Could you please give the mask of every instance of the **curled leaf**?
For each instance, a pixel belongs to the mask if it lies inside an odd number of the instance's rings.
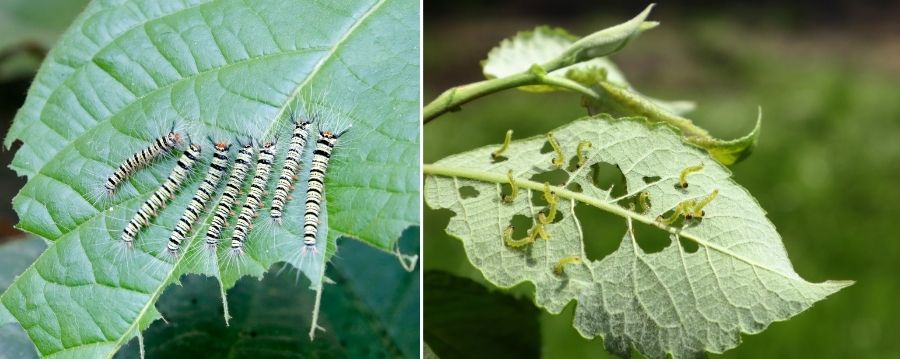
[[[598,91],[599,97],[595,99],[589,98],[583,99],[589,113],[607,113],[620,116],[642,116],[647,118],[650,122],[667,124],[680,130],[684,137],[686,142],[706,150],[719,162],[726,165],[732,165],[748,157],[752,152],[757,140],[761,123],[761,109],[755,127],[748,135],[732,140],[722,140],[714,137],[706,130],[694,124],[692,120],[671,112],[659,104],[629,88],[603,80],[601,72],[578,71],[569,73],[576,81],[587,84],[591,81],[597,81],[591,84],[592,88]]]

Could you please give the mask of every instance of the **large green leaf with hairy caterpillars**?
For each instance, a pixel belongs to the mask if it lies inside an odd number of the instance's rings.
[[[160,316],[153,305],[166,288],[184,274],[198,273],[217,277],[223,293],[245,274],[260,277],[274,263],[285,260],[301,268],[320,298],[326,259],[334,253],[334,241],[341,236],[354,238],[386,251],[393,250],[402,230],[418,222],[418,16],[418,3],[409,0],[340,2],[286,1],[170,1],[105,0],[92,2],[62,37],[44,62],[4,143],[8,147],[21,142],[11,167],[29,180],[13,201],[22,229],[50,240],[49,248],[0,296],[5,320],[19,321],[43,357],[108,357]],[[201,244],[210,215],[206,212],[184,245],[186,254],[171,259],[163,253],[164,243],[208,167],[208,160],[202,161],[180,193],[138,237],[135,248],[125,251],[118,240],[125,223],[160,184],[175,164],[173,155],[135,174],[112,198],[98,198],[103,179],[127,157],[176,124],[196,142],[203,141],[205,158],[212,150],[206,138],[281,140],[273,177],[277,177],[290,129],[290,112],[302,113],[318,113],[316,127],[325,131],[353,125],[338,143],[326,180],[326,200],[317,255],[299,256],[306,169],[300,177],[283,226],[273,225],[264,209],[255,222],[243,257],[230,261],[221,247],[217,257],[204,252]],[[308,163],[312,146],[304,154]]]
[[[471,262],[495,285],[508,288],[527,281],[535,285],[535,304],[557,314],[571,301],[577,301],[573,326],[585,337],[602,336],[608,351],[627,357],[632,346],[650,358],[702,356],[705,351],[719,353],[739,345],[741,333],[758,333],[775,321],[786,320],[852,283],[843,281],[807,282],[794,271],[777,231],[753,196],[732,180],[730,171],[699,148],[684,144],[677,132],[665,125],[654,125],[641,118],[614,119],[606,115],[578,120],[552,131],[560,146],[563,160],[559,168],[551,162],[558,156],[544,136],[514,141],[497,160],[491,155],[500,145],[485,147],[449,157],[425,167],[425,201],[433,208],[454,211],[446,232],[460,239]],[[621,218],[625,232],[624,238],[606,238],[583,230],[581,224],[599,219],[576,215],[576,206],[591,206]],[[536,229],[551,209],[545,197],[545,180],[558,198],[555,220],[542,226],[549,237],[515,249],[503,239],[511,223],[520,223],[509,239],[522,241],[529,227]],[[666,223],[674,208],[707,198],[715,191],[719,194],[701,208],[692,205],[703,217]],[[589,241],[620,241],[617,250],[595,261],[586,255],[585,243]],[[667,234],[671,242],[659,252],[649,253],[638,244],[654,234]],[[624,177],[624,189],[599,185],[596,179],[609,175]],[[683,170],[703,163],[703,168],[686,176],[686,186],[679,185]],[[510,193],[509,170],[517,186],[516,195],[502,199]],[[578,166],[578,145],[589,141],[590,147],[582,146],[582,166]],[[649,202],[641,201],[641,193],[649,194]]]

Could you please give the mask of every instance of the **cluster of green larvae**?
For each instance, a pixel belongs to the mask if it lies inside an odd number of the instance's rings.
[[[521,249],[533,244],[538,238],[549,241],[550,235],[546,227],[555,220],[558,206],[559,197],[551,188],[550,183],[544,182],[543,196],[548,205],[546,212],[542,210],[524,238],[517,239],[513,238],[515,227],[511,224],[502,232],[502,240],[507,247],[514,249]],[[685,200],[677,204],[668,217],[659,216],[655,219],[662,226],[668,227],[674,225],[679,219],[683,218],[686,224],[702,219],[705,215],[704,208],[717,197],[719,191],[716,189],[706,196]],[[552,132],[546,134],[547,140],[554,152],[554,156],[551,160],[551,164],[557,168],[562,168],[566,158],[561,147]],[[582,262],[582,258],[578,254],[562,257],[554,266],[552,271],[557,275],[564,275],[566,266],[570,264],[578,264]],[[505,204],[512,204],[516,199],[519,189],[512,170],[507,171],[507,180],[510,187],[510,194],[502,196],[501,202]],[[585,140],[580,140],[576,149],[576,168],[580,168],[587,164],[586,152],[592,147],[592,142]],[[687,189],[689,185],[687,179],[690,174],[701,171],[704,167],[702,163],[697,165],[688,167],[682,170],[676,188]],[[500,148],[491,153],[491,158],[495,160],[502,159],[504,154],[508,150],[512,138],[513,130],[508,130]],[[646,213],[651,207],[648,191],[643,191],[638,194],[636,201],[639,213]],[[635,211],[635,203],[630,203],[629,210]]]

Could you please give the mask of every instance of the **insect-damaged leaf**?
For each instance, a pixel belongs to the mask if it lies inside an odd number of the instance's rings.
[[[792,267],[778,233],[754,198],[730,178],[730,172],[700,149],[687,145],[669,126],[652,125],[641,119],[613,119],[605,115],[579,120],[552,131],[565,157],[561,169],[551,164],[557,153],[541,149],[549,148],[545,136],[513,141],[505,153],[506,160],[494,161],[490,155],[498,146],[489,146],[452,156],[425,167],[425,201],[433,208],[454,211],[446,232],[462,240],[467,256],[489,281],[503,288],[530,281],[536,287],[535,304],[557,314],[572,300],[577,302],[573,326],[585,337],[602,336],[608,350],[627,357],[631,345],[648,357],[697,357],[705,351],[719,353],[739,345],[741,333],[758,333],[775,321],[785,320],[844,287],[851,282],[810,283],[801,278]],[[556,221],[542,226],[547,236],[521,248],[510,248],[502,238],[510,223],[526,223],[512,239],[520,240],[529,226],[535,229],[551,208],[541,200],[545,184],[533,180],[551,172],[550,189],[558,196]],[[596,219],[576,216],[575,206],[592,206],[621,218],[628,229],[623,238],[601,238],[592,233],[583,233],[582,224]],[[681,204],[708,198],[714,191],[718,193],[687,226],[682,218],[675,227],[665,226],[656,219]],[[591,260],[584,249],[587,241],[612,241],[621,240],[616,250],[600,260]],[[665,231],[675,239],[659,252],[647,253],[638,244],[656,231]],[[597,186],[597,168],[620,169],[626,189]],[[506,205],[500,195],[509,190],[507,171],[511,169],[519,190],[515,199]],[[703,169],[687,176],[687,188],[677,185],[683,169],[703,163]],[[585,165],[576,167],[578,143],[589,140],[592,146],[584,153]],[[469,186],[476,195],[461,196],[460,188]],[[649,203],[638,200],[641,192],[649,193]],[[634,232],[632,222],[650,224]],[[561,266],[563,258],[581,258]]]
[[[326,182],[327,209],[321,227],[331,250],[337,236],[354,237],[383,250],[392,250],[402,230],[418,222],[418,4],[414,1],[362,1],[343,3],[276,1],[103,1],[93,1],[61,38],[41,68],[4,143],[22,142],[11,167],[29,179],[14,201],[21,228],[52,241],[47,251],[0,296],[4,308],[24,326],[41,355],[64,357],[108,357],[159,316],[153,304],[166,287],[185,273],[211,273],[221,280],[224,291],[243,275],[261,275],[273,263],[286,260],[299,264],[300,220],[285,221],[284,227],[271,226],[266,215],[259,216],[249,238],[247,254],[239,264],[226,268],[202,253],[200,243],[210,216],[205,215],[184,246],[189,254],[161,262],[164,242],[203,176],[194,176],[149,228],[140,233],[134,250],[123,254],[114,249],[124,223],[163,180],[175,162],[167,158],[136,174],[109,202],[98,206],[91,197],[106,175],[127,156],[145,146],[175,122],[202,142],[207,135],[228,139],[249,136],[259,140],[289,133],[288,114],[296,108],[310,108],[327,113],[326,117],[353,124],[343,147],[337,147]],[[304,258],[304,271],[316,288],[320,285],[325,255]],[[305,186],[302,175],[286,210],[287,218],[301,218]],[[207,167],[208,161],[198,165],[198,173]],[[283,151],[274,166],[280,168]],[[212,149],[205,143],[206,157]]]

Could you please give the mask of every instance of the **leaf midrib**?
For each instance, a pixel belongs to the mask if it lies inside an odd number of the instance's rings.
[[[626,209],[617,205],[599,200],[583,194],[571,191],[563,187],[549,186],[559,197],[584,203],[618,216],[653,226],[673,235],[690,240],[698,244],[744,262],[751,266],[761,268],[793,281],[797,278],[744,257],[725,248],[709,242],[687,232],[680,228],[663,224],[650,217]],[[423,168],[424,175],[441,176],[455,178],[464,178],[478,181],[505,184],[509,183],[507,176],[484,171],[449,167],[427,163]],[[524,179],[515,179],[518,188],[524,188],[534,191],[544,191],[544,184]]]

